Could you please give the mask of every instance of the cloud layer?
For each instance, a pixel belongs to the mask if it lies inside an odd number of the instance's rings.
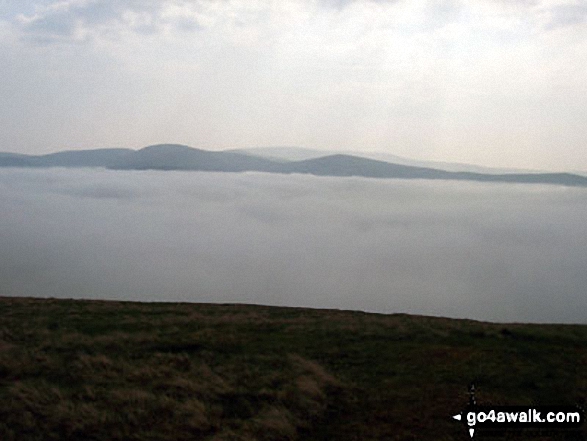
[[[452,183],[252,174],[157,172],[118,172],[102,170],[4,170],[0,174],[0,282],[4,295],[45,296],[160,301],[237,302],[439,315],[497,321],[570,322],[587,323],[586,268],[587,263],[586,196],[583,190],[549,186]]]

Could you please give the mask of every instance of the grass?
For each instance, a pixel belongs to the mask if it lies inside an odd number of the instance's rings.
[[[400,314],[386,315],[347,311],[238,305],[142,303],[18,298],[0,298],[0,440],[380,440],[468,440],[465,428],[449,417],[461,411],[468,399],[467,384],[476,383],[478,404],[538,405],[583,403],[587,394],[587,326],[571,325],[498,324]],[[583,426],[580,433],[541,436],[519,432],[514,439],[582,439],[587,429]]]

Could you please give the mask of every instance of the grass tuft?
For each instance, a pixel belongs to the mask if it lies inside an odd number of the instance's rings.
[[[476,382],[478,402],[486,404],[583,404],[587,395],[587,326],[569,325],[496,324],[399,314],[387,315],[344,311],[240,305],[142,303],[12,298],[0,298],[0,440],[285,440],[466,439],[465,429],[450,418],[467,404],[467,384]],[[515,439],[536,439],[521,433]]]

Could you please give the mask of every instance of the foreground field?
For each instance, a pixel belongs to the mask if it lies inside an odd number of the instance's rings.
[[[185,440],[377,440],[468,440],[465,428],[450,418],[468,403],[467,384],[476,383],[478,404],[538,405],[583,403],[587,394],[587,326],[556,325],[498,324],[417,316],[368,314],[359,312],[237,305],[148,303],[0,298],[0,440]],[[515,433],[515,439],[581,439],[587,429],[584,425],[580,433],[540,434]]]

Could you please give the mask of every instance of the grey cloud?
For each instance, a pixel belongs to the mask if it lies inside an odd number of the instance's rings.
[[[69,6],[63,4],[60,8],[54,4],[43,8],[39,8],[33,16],[24,16],[20,21],[21,29],[25,38],[40,42],[49,42],[63,40],[72,36],[77,24],[77,19],[76,14],[72,13]]]
[[[47,42],[54,42],[71,41],[76,30],[88,31],[107,34],[115,32],[122,27],[140,34],[152,34],[157,32],[165,22],[161,17],[161,11],[166,2],[154,1],[140,1],[128,0],[124,1],[100,0],[81,2],[71,0],[67,2],[60,2],[38,9],[35,15],[26,17],[21,21],[21,30],[26,38],[34,41]],[[125,22],[124,14],[128,12],[139,14],[144,21],[136,24]],[[182,18],[176,27],[185,29],[189,27]]]
[[[565,5],[558,5],[550,9],[551,18],[546,27],[549,30],[578,25],[587,22],[587,5],[583,4],[576,4],[572,5],[569,4]]]
[[[540,186],[330,178],[292,175],[107,171],[103,170],[4,170],[0,170],[0,281],[4,295],[15,295],[172,301],[234,302],[353,309],[382,312],[405,312],[498,321],[571,322],[587,323],[586,273],[587,259],[587,194],[581,189]]]
[[[106,1],[97,1],[95,2],[72,6],[70,11],[72,15],[83,20],[89,24],[101,24],[118,19],[125,10],[134,10],[139,6],[134,2],[128,2],[122,1],[118,2]],[[152,12],[152,6],[151,2],[145,2],[145,4],[141,9]]]
[[[382,4],[389,3],[395,3],[400,0],[321,0],[321,2],[324,6],[331,7],[336,9],[341,10],[352,4],[357,3],[378,3]]]
[[[201,24],[196,20],[192,18],[180,18],[175,20],[174,24],[176,29],[183,32],[192,32],[197,31],[202,29]]]
[[[322,0],[322,2],[325,6],[329,7],[333,7],[337,9],[343,9],[348,6],[348,5],[356,2],[358,0]]]
[[[54,38],[70,36],[73,32],[75,28],[75,17],[64,13],[56,14],[51,17],[44,17],[36,19],[25,25],[26,31],[37,36],[52,37]]]

